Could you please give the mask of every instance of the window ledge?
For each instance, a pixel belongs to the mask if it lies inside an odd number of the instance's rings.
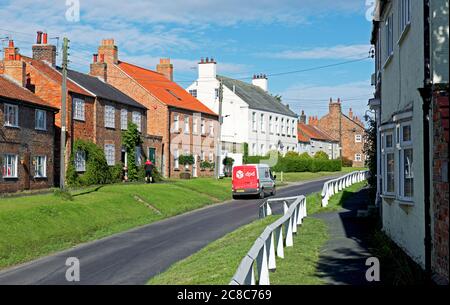
[[[47,129],[39,128],[35,128],[36,132],[37,131],[47,132],[48,130]]]
[[[383,194],[379,196],[383,199],[390,199],[395,200],[396,198],[395,194]]]
[[[405,27],[402,32],[399,39],[398,38],[397,45],[399,45],[400,46],[407,35],[407,34],[409,31],[411,26],[411,22],[409,22]]]
[[[48,177],[46,176],[41,176],[43,177],[39,176],[35,176],[34,179],[40,179],[45,180],[43,179],[48,179]]]
[[[12,180],[19,179],[19,177],[17,176],[12,177],[14,176],[9,176],[7,177],[1,177],[4,179],[8,179]]]
[[[383,69],[385,69],[390,63],[391,62],[394,55],[394,54],[392,51],[391,53],[387,59],[386,60],[384,64],[383,65]]]
[[[20,126],[18,125],[6,125],[5,123],[4,127],[16,129],[20,129]]]
[[[399,204],[399,205],[406,206],[411,206],[411,207],[415,205],[413,200],[406,199],[402,199],[401,198],[397,199],[397,200]]]

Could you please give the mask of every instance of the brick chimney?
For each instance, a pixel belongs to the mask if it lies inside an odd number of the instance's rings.
[[[15,47],[13,40],[9,40],[8,47],[4,47],[3,74],[9,79],[15,82],[24,88],[26,84],[26,65],[19,53],[19,49]]]
[[[264,74],[257,74],[259,75],[254,75],[252,80],[252,84],[256,86],[261,88],[262,89],[267,92],[268,90],[268,79],[266,75]]]
[[[100,78],[105,82],[107,82],[107,65],[105,62],[101,61],[98,60],[98,54],[93,54],[93,61],[90,65],[90,74],[91,76],[95,76]]]
[[[304,110],[302,110],[299,120],[300,123],[302,124],[306,124],[306,116],[304,112]]]
[[[56,46],[49,44],[48,43],[48,34],[40,31],[38,31],[37,34],[36,45],[35,43],[32,47],[32,55],[33,59],[38,60],[45,61],[50,64],[54,67],[56,64]]]
[[[115,44],[115,43],[114,39],[103,39],[98,49],[98,53],[100,60],[100,62],[104,62],[107,64],[117,64],[118,62],[118,48]]]
[[[341,112],[341,102],[339,97],[337,101],[338,102],[334,102],[331,97],[330,99],[329,108],[329,113],[332,115],[338,116]]]
[[[353,114],[352,108],[350,108],[349,111],[349,116],[348,114],[349,118],[350,118],[354,120],[355,120],[355,118]]]
[[[173,81],[173,64],[170,63],[170,59],[168,58],[161,58],[159,63],[156,67],[158,73],[162,74],[168,79],[171,81]]]

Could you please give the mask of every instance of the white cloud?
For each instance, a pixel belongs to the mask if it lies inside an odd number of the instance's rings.
[[[328,112],[328,106],[330,97],[334,100],[341,99],[343,112],[348,113],[349,108],[352,108],[355,115],[362,117],[368,109],[367,105],[368,101],[373,95],[373,88],[370,84],[370,80],[363,80],[365,81],[360,81],[328,86],[320,85],[304,85],[306,84],[292,86],[280,93],[284,99],[284,102],[289,104],[298,114],[302,110],[304,110],[307,116],[317,115],[322,116]]]
[[[299,50],[287,50],[279,52],[266,53],[258,54],[261,56],[280,59],[296,60],[303,59],[356,59],[361,58],[365,55],[369,55],[370,45],[366,44],[357,44],[353,45],[339,45],[328,47],[319,47],[307,49]]]

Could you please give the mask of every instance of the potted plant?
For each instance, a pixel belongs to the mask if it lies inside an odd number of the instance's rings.
[[[203,171],[211,167],[211,163],[208,161],[205,160],[201,162],[200,165],[201,170]]]
[[[179,162],[185,166],[185,170],[184,172],[180,174],[180,178],[183,179],[190,179],[191,175],[188,171],[189,171],[189,166],[194,164],[195,162],[194,156],[192,155],[181,155],[179,158]]]

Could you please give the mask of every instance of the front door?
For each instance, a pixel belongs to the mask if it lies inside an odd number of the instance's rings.
[[[148,150],[148,156],[150,161],[155,165],[156,165],[156,149],[154,148],[149,147]]]
[[[197,177],[198,175],[197,171],[198,165],[198,156],[196,155],[194,155],[193,173],[193,177]]]

